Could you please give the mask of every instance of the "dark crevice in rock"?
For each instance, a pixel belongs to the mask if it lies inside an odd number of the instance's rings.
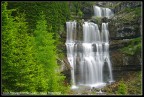
[[[127,36],[123,37],[110,37],[111,40],[119,40],[128,39],[132,39],[140,37],[141,36]]]

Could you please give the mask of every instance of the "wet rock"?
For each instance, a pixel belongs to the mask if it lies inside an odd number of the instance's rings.
[[[89,7],[84,7],[82,10],[83,14],[84,14],[83,18],[85,19],[89,19],[94,15],[93,11],[94,13],[93,8],[92,6],[87,6]]]
[[[101,21],[103,22],[107,22],[106,23],[110,21],[111,20],[105,17],[104,18],[103,17]]]

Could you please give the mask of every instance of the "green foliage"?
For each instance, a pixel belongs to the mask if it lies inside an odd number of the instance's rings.
[[[126,83],[128,88],[128,93],[130,94],[141,95],[142,93],[142,72],[140,71],[138,72],[137,72],[135,76],[134,75],[133,80],[130,80],[130,81]]]
[[[11,10],[7,10],[6,5],[7,7],[7,3],[3,3],[2,6],[3,7],[2,14],[2,21],[3,25],[2,26],[2,65],[2,72],[3,92],[8,91],[14,92],[25,91],[34,91],[34,83],[33,85],[34,78],[34,74],[32,74],[36,71],[34,69],[35,67],[35,63],[32,61],[33,59],[32,55],[33,53],[31,45],[31,38],[27,33],[27,24],[25,21],[24,14],[20,14],[16,17],[12,17],[11,15],[12,11]]]
[[[55,40],[56,47],[59,49],[57,53],[60,54],[61,52],[61,50],[57,47],[61,46],[62,42],[61,39],[61,35],[64,34],[65,34],[64,27],[64,26],[66,22],[67,21],[71,18],[70,15],[70,11],[69,7],[68,2],[59,2],[52,1],[48,2],[8,2],[8,9],[17,8],[19,12],[24,12],[26,15],[26,20],[28,23],[28,33],[31,33],[29,34],[34,35],[34,31],[36,28],[36,27],[37,22],[35,21],[40,19],[40,17],[39,17],[41,12],[43,11],[43,14],[44,12],[46,18],[47,26],[46,30],[49,32],[53,33],[53,36],[52,36]],[[11,14],[14,16],[15,16],[15,13]]]
[[[70,88],[64,85],[64,81],[65,77],[59,73],[57,62],[56,59],[57,56],[56,47],[54,43],[55,41],[53,38],[53,33],[47,31],[50,30],[51,32],[52,27],[48,27],[47,22],[45,18],[44,12],[39,14],[36,21],[36,27],[34,30],[33,34],[29,33],[28,24],[25,19],[25,14],[13,9],[9,10],[7,8],[7,2],[6,2],[2,4],[2,91],[5,92],[37,92],[57,92],[66,93],[68,89]],[[14,11],[15,15],[11,16]]]
[[[79,1],[72,2],[72,3],[71,7],[72,5],[72,10],[70,11],[75,12],[75,15],[78,15],[78,13],[81,8],[81,2],[80,1]]]
[[[128,7],[128,8],[123,9],[120,13],[124,12],[127,13],[131,12],[137,16],[141,16],[142,12],[141,11],[142,8],[140,7],[132,8]]]
[[[45,15],[41,14],[40,16],[40,20],[37,21],[36,30],[34,31],[35,39],[35,43],[36,57],[37,65],[42,65],[42,66],[44,70],[43,74],[45,74],[41,76],[44,76],[44,80],[41,79],[43,85],[45,82],[45,85],[44,85],[47,91],[53,92],[57,92],[61,91],[62,92],[65,87],[64,87],[62,82],[64,81],[64,76],[62,76],[58,70],[58,66],[56,60],[56,55],[57,57],[56,50],[56,46],[54,44],[53,34],[49,32],[47,32],[47,23],[45,17]],[[43,90],[45,90],[44,88]]]
[[[138,17],[142,16],[142,8],[140,7],[138,7],[134,9],[134,14]]]
[[[119,84],[117,92],[117,94],[127,94],[127,84],[126,86],[122,80]]]
[[[128,71],[126,75],[125,73],[125,76],[123,76],[118,80],[120,81],[117,81],[110,85],[106,85],[108,86],[104,87],[104,92],[105,90],[107,94],[114,95],[114,94],[119,95],[123,95],[121,94],[128,95],[141,95],[142,93],[142,71]]]
[[[92,2],[78,1],[73,1],[75,2],[71,2],[71,12],[72,12],[77,16],[78,14],[78,17],[80,13],[84,11],[83,10],[87,7],[92,7],[95,3],[96,2]]]
[[[140,53],[142,49],[140,48],[142,48],[141,39],[142,38],[136,38],[132,40],[131,40],[130,44],[128,46],[121,49],[119,50],[126,54],[131,55],[133,55],[137,53]]]
[[[9,10],[9,11],[6,9],[7,3],[3,3],[2,6],[2,64],[3,64],[2,66],[2,70],[5,70],[7,71],[5,71],[2,72],[2,80],[4,83],[3,82],[3,87],[2,87],[4,91],[8,91],[11,89],[7,87],[10,85],[5,84],[10,82],[13,83],[15,83],[14,80],[12,81],[13,82],[9,81],[9,77],[13,76],[10,74],[14,73],[11,71],[14,71],[14,68],[12,68],[14,64],[11,64],[13,60],[12,61],[13,53],[11,52],[14,52],[12,48],[13,48],[14,41],[13,43],[10,42],[14,39],[10,37],[14,37],[16,36],[12,34],[16,31],[16,30],[14,26],[14,24],[13,20],[15,20],[8,14],[11,14],[12,11]],[[10,71],[8,71],[7,70],[6,69],[8,66]],[[14,30],[13,28],[14,27]]]
[[[60,25],[64,25],[67,20],[69,20],[70,16],[69,5],[68,7],[68,2],[7,2],[9,3],[8,7],[9,9],[14,8],[19,8],[17,9],[21,12],[25,12],[27,21],[29,25],[29,29],[32,34],[33,32],[36,27],[36,21],[34,21],[39,19],[39,12],[40,14],[42,10],[43,12],[46,16],[46,20],[48,25],[48,28],[52,27],[50,28],[52,29],[47,29],[47,30],[55,33],[54,35],[56,39],[56,34],[58,34]]]
[[[37,65],[41,65],[44,70],[42,74],[45,74],[43,75],[39,75],[47,78],[45,80],[44,78],[44,82],[42,82],[39,84],[44,84],[45,83],[44,87],[45,86],[48,87],[48,85],[47,84],[49,79],[48,78],[50,78],[50,74],[51,74],[53,69],[54,69],[52,65],[54,65],[55,68],[55,59],[53,59],[55,55],[54,50],[53,52],[54,48],[53,44],[54,40],[52,40],[52,36],[51,33],[47,33],[47,27],[45,19],[45,16],[44,15],[40,15],[41,17],[41,19],[37,21],[36,30],[34,31],[35,41],[34,40],[35,45],[36,55],[35,55],[36,57]],[[40,90],[46,90],[44,89],[37,89]],[[39,83],[39,80],[38,82]]]
[[[81,10],[78,10],[78,15],[81,19],[83,15],[83,14]]]

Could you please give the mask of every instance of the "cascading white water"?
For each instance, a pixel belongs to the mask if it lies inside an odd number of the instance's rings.
[[[91,87],[95,87],[97,88],[102,87],[106,85],[106,82],[112,82],[113,80],[112,74],[112,70],[109,53],[109,38],[108,23],[102,23],[102,26],[101,31],[99,30],[98,25],[92,22],[84,22],[83,27],[83,40],[80,41],[82,42],[75,42],[77,41],[74,37],[75,32],[76,34],[76,21],[72,21],[74,22],[66,22],[67,30],[67,38],[66,42],[67,52],[67,57],[71,67],[72,67],[71,71],[71,75],[72,87],[73,89],[77,88],[82,85]],[[109,75],[108,73],[107,79],[104,78],[105,72],[103,71],[107,68],[103,68],[106,64]],[[96,12],[97,16],[102,16],[102,12],[100,10],[101,8],[96,6],[96,7],[99,11]],[[106,11],[105,12],[104,15],[108,17],[110,16],[109,14],[111,13],[107,12],[107,10],[110,10],[108,9],[101,9]],[[79,45],[81,48],[81,50],[78,49]]]
[[[98,17],[102,17],[102,9],[98,6],[93,6],[94,8],[94,15]]]
[[[67,52],[67,57],[69,62],[72,69],[71,70],[71,76],[72,84],[72,88],[76,88],[75,83],[75,73],[74,75],[75,70],[74,72],[75,66],[75,57],[76,59],[75,54],[74,48],[75,46],[74,34],[76,31],[76,22],[74,21],[72,22],[66,22],[67,30],[67,38],[66,42]]]
[[[83,63],[79,64],[81,65],[80,71],[82,75],[83,73],[83,76],[81,76],[81,80],[80,84],[83,85],[94,87],[96,87],[100,86],[104,84],[103,79],[103,63],[102,48],[102,44],[100,34],[100,32],[98,28],[97,24],[95,24],[91,22],[85,22],[83,25],[83,45],[82,43],[83,49]],[[96,52],[94,52],[94,46],[96,50]]]
[[[103,52],[104,60],[103,60],[105,63],[106,61],[109,69],[109,74],[110,74],[109,78],[110,78],[109,82],[112,82],[113,81],[112,70],[110,59],[109,52],[109,34],[108,27],[108,23],[102,23],[102,34],[101,32],[102,36],[101,34],[102,38],[103,48]]]
[[[107,8],[103,8],[98,6],[93,6],[94,10],[94,16],[99,17],[104,17],[110,18],[115,15],[114,14],[111,10],[112,9]]]

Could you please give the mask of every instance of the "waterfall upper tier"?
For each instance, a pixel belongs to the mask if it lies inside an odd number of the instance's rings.
[[[93,6],[94,10],[94,16],[99,17],[105,17],[110,18],[114,16],[114,14],[112,10],[108,8],[105,8],[97,6]]]

